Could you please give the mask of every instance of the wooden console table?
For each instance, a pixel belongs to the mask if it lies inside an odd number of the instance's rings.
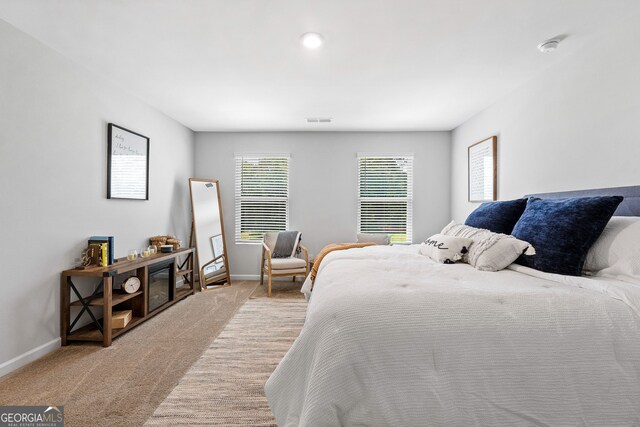
[[[132,262],[122,257],[112,265],[104,267],[91,266],[85,269],[71,269],[61,273],[61,318],[60,329],[62,345],[66,345],[71,341],[101,341],[104,347],[110,346],[113,339],[188,296],[194,294],[193,275],[193,260],[194,248],[183,248],[170,253],[158,253],[146,258],[138,258]],[[166,301],[151,311],[149,305],[149,270],[168,263],[166,270],[174,270],[169,275],[168,293]],[[72,277],[101,278],[92,295],[83,297],[73,282]],[[132,311],[133,319],[122,329],[112,329],[112,313],[115,306],[119,309]],[[139,290],[130,294],[118,289],[113,289],[114,281],[123,279],[134,275],[141,281]],[[92,322],[85,326],[73,329],[84,313],[88,314]],[[71,322],[71,312],[73,308],[80,309]],[[71,302],[71,290],[78,297],[77,301]],[[97,319],[96,313],[101,307],[102,319]],[[176,287],[179,278],[183,279],[182,286]],[[186,256],[181,262],[177,257]]]

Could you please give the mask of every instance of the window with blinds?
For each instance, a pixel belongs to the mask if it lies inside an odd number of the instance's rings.
[[[236,154],[236,172],[235,183],[236,205],[235,219],[236,229],[236,242],[241,243],[261,242],[266,231],[283,231],[288,229],[289,186],[289,154],[244,155]]]
[[[385,234],[391,235],[391,243],[412,243],[413,169],[413,155],[390,155],[362,154],[358,153],[358,232],[362,233]]]

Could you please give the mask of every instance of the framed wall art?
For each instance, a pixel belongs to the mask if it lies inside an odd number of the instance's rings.
[[[108,152],[107,183],[107,199],[115,199],[149,200],[149,138],[137,133],[111,123],[108,123]]]
[[[497,137],[493,136],[468,147],[468,198],[469,202],[476,202],[495,201],[497,198]]]

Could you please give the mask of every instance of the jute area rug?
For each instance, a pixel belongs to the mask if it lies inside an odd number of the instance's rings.
[[[301,299],[279,299],[255,298],[246,302],[201,357],[190,369],[147,421],[146,426],[204,425],[245,426],[273,426],[275,422],[264,394],[264,384],[301,331],[306,311],[306,302]]]

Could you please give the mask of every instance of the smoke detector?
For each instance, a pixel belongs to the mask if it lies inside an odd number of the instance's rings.
[[[541,43],[537,46],[538,50],[543,53],[548,53],[552,52],[556,50],[560,42],[560,40],[556,39],[550,39]]]

